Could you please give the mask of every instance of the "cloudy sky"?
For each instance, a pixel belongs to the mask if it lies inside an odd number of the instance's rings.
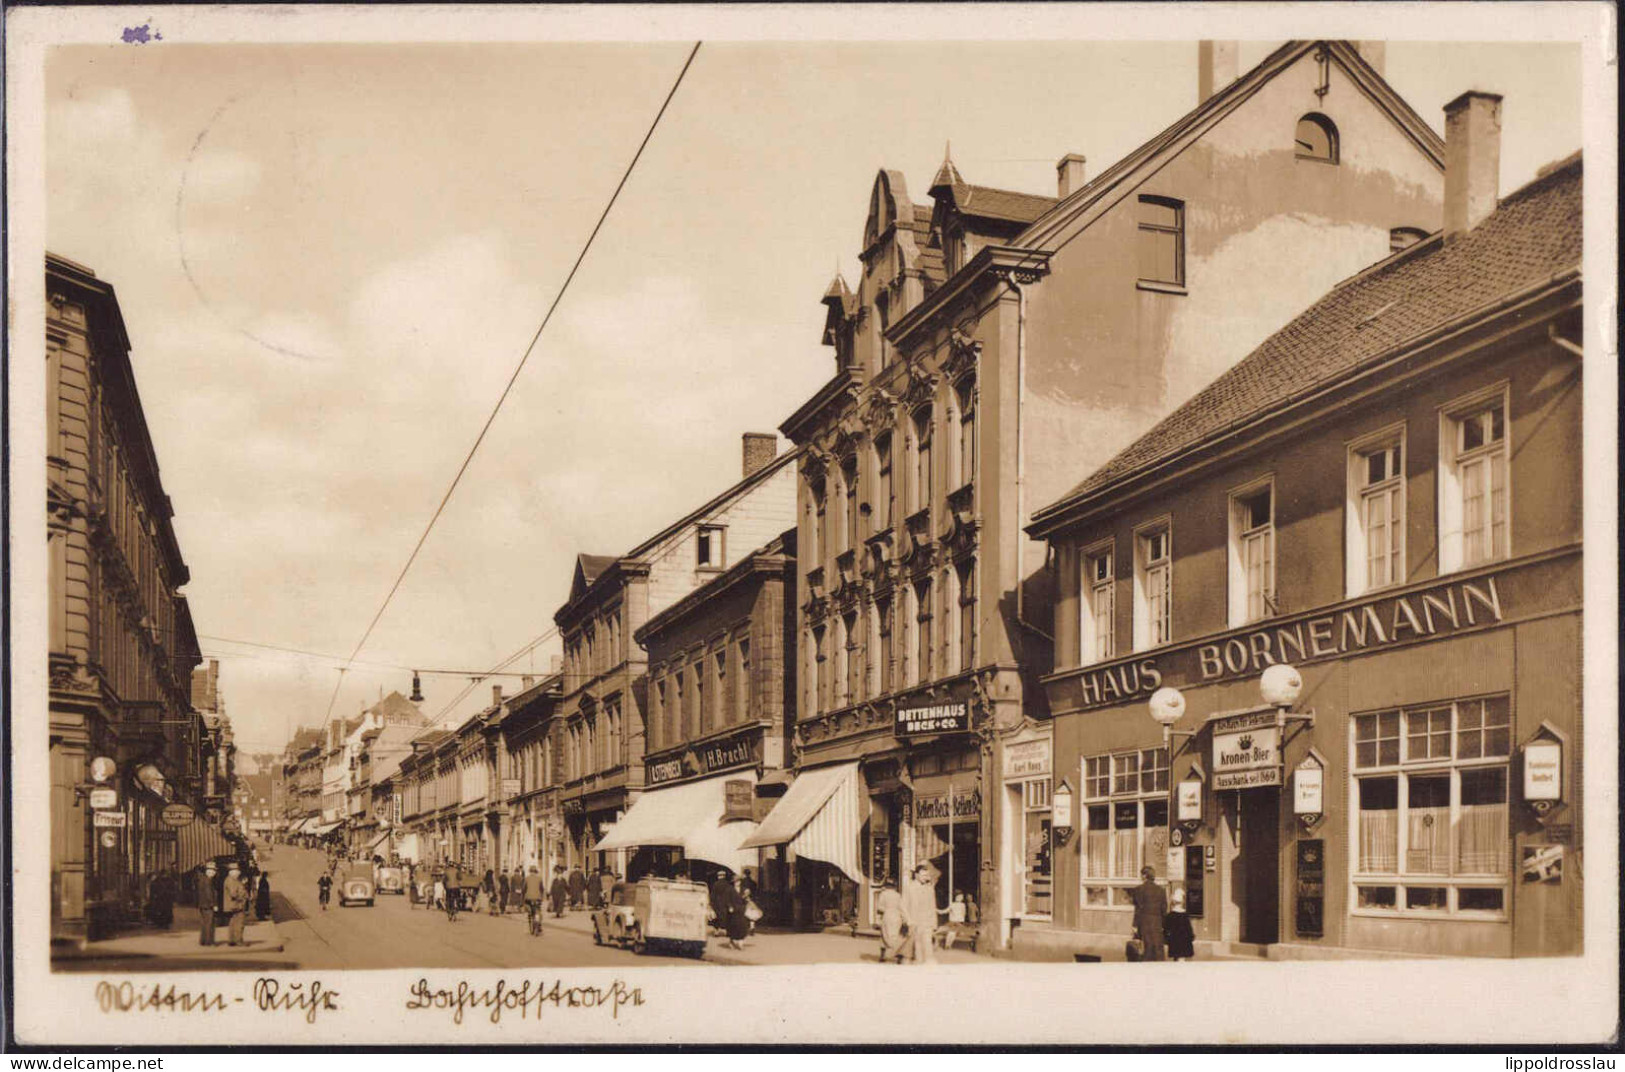
[[[48,245],[115,285],[133,344],[132,359],[192,580],[187,590],[206,652],[218,658],[238,740],[250,750],[279,749],[293,726],[317,724],[354,649],[524,349],[688,52],[684,43],[485,45],[197,45],[157,44],[58,47],[46,62]],[[869,189],[877,167],[901,168],[919,202],[948,140],[968,181],[1052,193],[1056,158],[1077,150],[1096,173],[1196,104],[1196,43],[895,43],[706,45],[424,552],[340,688],[333,711],[348,716],[387,689],[409,690],[409,667],[484,669],[544,632],[565,593],[575,552],[619,553],[734,481],[742,431],[773,429],[832,372],[818,299],[837,267],[853,279]],[[1387,78],[1437,130],[1443,103],[1468,87],[1505,93],[1502,191],[1581,145],[1577,48],[1566,46],[1394,44],[1387,49]],[[428,676],[426,714],[440,714],[467,681]],[[544,670],[555,640],[511,668]],[[1278,42],[1243,44],[1243,70]],[[481,685],[456,713],[490,695]]]

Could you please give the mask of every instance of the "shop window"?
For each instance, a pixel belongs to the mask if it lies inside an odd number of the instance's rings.
[[[1171,618],[1172,589],[1171,578],[1171,531],[1167,522],[1163,520],[1136,533],[1134,645],[1136,651],[1157,647],[1172,641]]]
[[[1348,448],[1347,542],[1346,583],[1349,597],[1401,583],[1405,580],[1405,493],[1403,425],[1368,438]]]
[[[1024,916],[1046,918],[1053,914],[1052,879],[1052,824],[1051,781],[1047,778],[1026,781],[1019,784],[1022,806],[1023,840],[1022,845],[1021,911]]]
[[[1157,748],[1085,757],[1082,766],[1082,901],[1085,906],[1131,907],[1130,889],[1139,883],[1140,867],[1152,866],[1159,879],[1164,878],[1168,823],[1169,761],[1167,749]]]
[[[893,525],[892,508],[892,436],[888,433],[876,437],[874,446],[876,460],[877,480],[874,497],[873,507],[875,514],[874,524],[876,531],[884,531]]]
[[[1114,654],[1113,626],[1115,595],[1114,551],[1110,542],[1083,551],[1081,557],[1080,666],[1110,659]]]
[[[1229,624],[1233,627],[1260,620],[1276,613],[1274,574],[1275,528],[1273,481],[1267,480],[1235,493],[1230,496],[1229,589]]]
[[[1334,164],[1339,163],[1340,155],[1339,137],[1335,124],[1326,116],[1316,113],[1305,114],[1298,122],[1295,134],[1295,154],[1298,159],[1311,160]]]
[[[1359,714],[1350,721],[1354,774],[1351,801],[1359,819],[1353,832],[1355,911],[1401,914],[1503,914],[1510,867],[1509,787],[1510,709],[1507,696],[1499,696],[1407,709]]]
[[[1185,282],[1184,261],[1184,202],[1169,198],[1144,195],[1139,197],[1138,246],[1140,282],[1182,288]]]
[[[1440,568],[1442,572],[1464,569],[1509,556],[1507,402],[1504,386],[1451,407],[1442,415],[1440,475]]]

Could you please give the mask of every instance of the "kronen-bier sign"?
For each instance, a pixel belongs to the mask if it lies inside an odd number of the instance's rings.
[[[1503,621],[1503,613],[1494,576],[1475,581],[1452,583],[1429,590],[1375,600],[1336,612],[1263,627],[1219,641],[1087,672],[1078,679],[1079,706],[1084,709],[1120,703],[1154,691],[1164,683],[1165,673],[1183,684],[1203,684],[1227,678],[1254,676],[1278,662],[1298,664],[1447,634],[1452,631]]]

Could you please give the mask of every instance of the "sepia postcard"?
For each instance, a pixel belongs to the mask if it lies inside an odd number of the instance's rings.
[[[9,1046],[1144,1046],[1608,1045],[1619,1024],[1617,677],[1617,22],[1608,4],[12,6],[6,14],[8,656]]]

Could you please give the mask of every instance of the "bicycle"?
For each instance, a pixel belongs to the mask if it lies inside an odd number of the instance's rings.
[[[543,932],[542,907],[540,901],[526,901],[526,908],[528,919],[528,925],[531,936],[541,936]]]
[[[448,890],[446,896],[446,913],[449,922],[455,922],[459,908],[460,891],[456,890]]]

